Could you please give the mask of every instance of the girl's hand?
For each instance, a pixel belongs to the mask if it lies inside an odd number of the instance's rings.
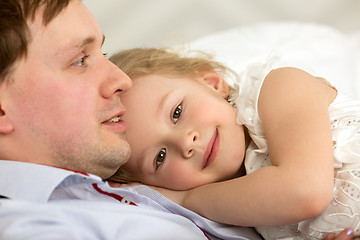
[[[354,231],[352,229],[348,228],[346,228],[337,236],[334,235],[336,234],[331,233],[326,236],[323,240],[359,240],[360,238],[359,236],[354,236]]]

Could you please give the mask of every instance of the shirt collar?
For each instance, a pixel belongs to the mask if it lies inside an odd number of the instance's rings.
[[[47,202],[54,189],[66,178],[72,175],[79,175],[89,177],[98,181],[101,180],[99,177],[92,175],[55,167],[44,165],[22,162],[14,161],[0,160],[0,194],[9,198],[12,199],[24,200],[34,202]]]

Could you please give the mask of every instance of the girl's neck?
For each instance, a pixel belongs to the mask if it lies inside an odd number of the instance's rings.
[[[234,178],[239,177],[246,175],[245,162],[246,153],[246,149],[247,149],[251,140],[250,136],[248,132],[248,129],[244,126],[245,143],[245,149],[244,158],[240,168],[236,175],[235,174]]]

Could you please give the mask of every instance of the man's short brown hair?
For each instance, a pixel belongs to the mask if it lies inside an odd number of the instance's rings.
[[[68,5],[71,0],[1,0],[0,3],[0,84],[8,76],[14,63],[21,58],[26,56],[28,44],[31,40],[31,36],[28,28],[27,21],[31,21],[35,19],[36,14],[41,7],[42,9],[42,20],[44,25],[47,25],[52,20]]]

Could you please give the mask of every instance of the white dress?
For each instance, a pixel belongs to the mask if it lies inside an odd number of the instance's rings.
[[[318,217],[292,225],[275,227],[265,227],[257,228],[257,231],[262,234],[265,239],[320,239],[324,237],[326,233],[333,232],[337,233],[347,227],[351,227],[355,230],[355,234],[360,234],[360,101],[355,100],[338,91],[336,98],[329,107],[329,112],[331,120],[334,145],[334,178],[335,184],[331,203],[325,211]],[[268,152],[266,140],[259,116],[258,115],[257,104],[260,91],[263,81],[267,74],[273,69],[280,67],[279,60],[272,56],[265,64],[256,64],[250,65],[247,69],[240,77],[235,85],[235,91],[231,96],[230,100],[235,106],[239,110],[237,116],[237,123],[245,125],[248,129],[252,140],[246,152],[245,164],[247,175],[265,166],[271,165],[271,160]]]

